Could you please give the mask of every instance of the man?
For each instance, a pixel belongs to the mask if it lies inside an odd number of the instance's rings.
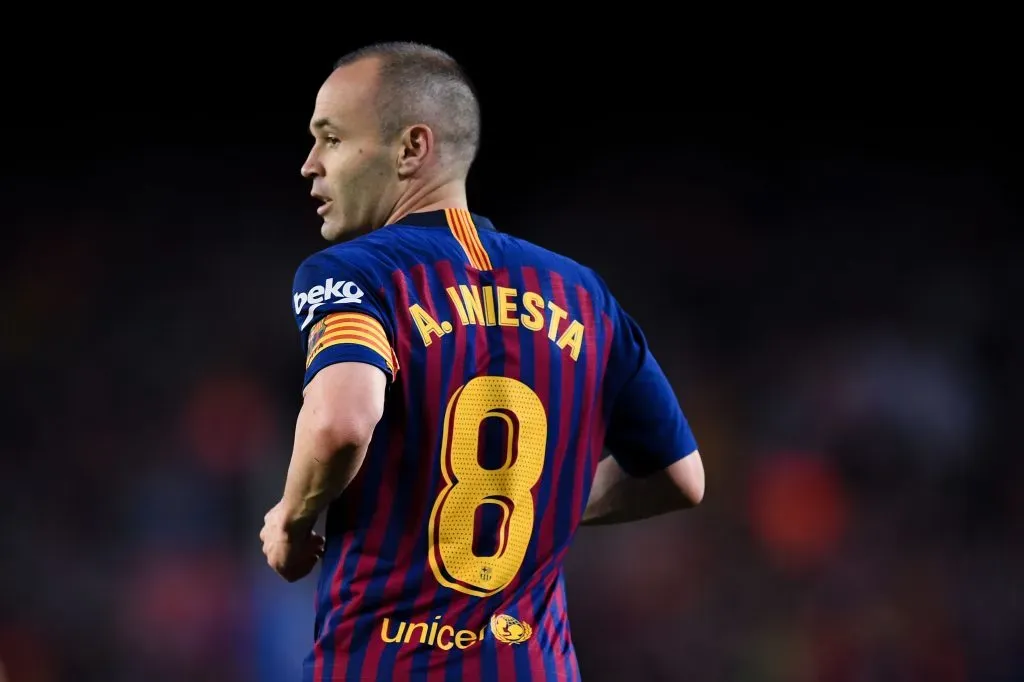
[[[443,52],[417,44],[391,43],[364,48],[340,60],[318,93],[310,130],[316,139],[302,170],[320,204],[321,234],[335,244],[302,262],[294,279],[293,304],[306,355],[303,405],[297,421],[293,453],[281,501],[267,513],[261,536],[269,565],[291,582],[308,574],[322,555],[315,619],[315,644],[305,666],[305,680],[579,680],[567,619],[561,562],[578,525],[629,521],[695,505],[703,498],[704,468],[686,420],[641,331],[591,269],[497,230],[487,219],[468,211],[464,184],[479,143],[480,113],[472,88],[457,63]],[[320,513],[327,511],[325,540],[312,531]],[[601,458],[605,444],[615,456]]]

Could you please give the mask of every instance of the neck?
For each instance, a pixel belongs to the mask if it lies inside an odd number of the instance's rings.
[[[449,181],[437,186],[423,186],[402,196],[395,205],[385,224],[393,224],[410,214],[452,208],[468,209],[468,205],[464,180],[458,179]]]

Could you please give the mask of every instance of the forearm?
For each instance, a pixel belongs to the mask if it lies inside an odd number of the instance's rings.
[[[659,472],[644,478],[636,478],[628,475],[613,457],[606,457],[598,465],[590,496],[582,520],[582,525],[606,525],[630,522],[645,519],[694,506],[694,502],[681,492],[679,488],[665,472]]]
[[[288,523],[302,532],[312,528],[320,514],[346,489],[358,472],[369,444],[369,438],[353,437],[353,430],[333,425],[321,418],[314,409],[304,406],[298,415],[293,451],[285,483],[282,501]]]

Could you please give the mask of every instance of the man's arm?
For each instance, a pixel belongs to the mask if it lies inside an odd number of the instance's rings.
[[[699,451],[694,451],[665,469],[644,477],[635,477],[627,474],[613,456],[605,457],[598,465],[588,502],[580,525],[609,525],[640,520],[696,506],[703,500],[705,477]]]
[[[599,462],[581,524],[596,525],[630,522],[696,506],[704,496],[705,475],[697,443],[673,389],[651,350],[642,329],[612,298],[609,313],[613,326],[612,342],[603,388],[604,398],[611,407],[604,436],[609,456]]]
[[[311,531],[319,516],[335,498],[341,494],[356,476],[364,458],[374,430],[383,413],[387,377],[378,367],[359,362],[342,362],[323,367],[306,386],[303,405],[298,415],[293,450],[280,506],[282,510],[284,524],[289,533],[304,535]]]
[[[380,281],[366,261],[364,249],[336,246],[305,259],[296,271],[292,291],[292,310],[306,358],[303,382],[303,404],[297,419],[293,450],[281,500],[266,514],[260,535],[269,566],[288,581],[301,579],[311,571],[328,543],[312,530],[321,513],[348,487],[358,472],[384,408],[386,385],[394,380],[399,367],[392,343],[389,308],[379,295]]]

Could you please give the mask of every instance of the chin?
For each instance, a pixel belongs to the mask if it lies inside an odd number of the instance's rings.
[[[323,222],[320,232],[323,238],[328,241],[336,241],[347,238],[351,230],[339,222],[328,219]]]
[[[328,221],[324,221],[320,229],[321,236],[328,241],[334,241],[337,237],[338,232],[337,227],[333,225]]]

